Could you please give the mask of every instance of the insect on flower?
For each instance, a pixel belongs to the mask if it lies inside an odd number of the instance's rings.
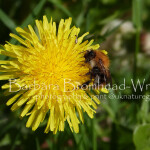
[[[105,86],[110,83],[110,85],[112,85],[112,81],[111,76],[109,69],[109,59],[107,55],[107,52],[103,50],[95,50],[95,51],[91,49],[92,50],[87,50],[85,54],[84,53],[85,63],[88,63],[90,70],[86,75],[90,75],[90,79],[84,83],[83,82],[83,87],[87,86],[88,85],[92,82],[92,79],[94,79],[93,85],[96,87],[94,88],[98,88],[102,86]]]

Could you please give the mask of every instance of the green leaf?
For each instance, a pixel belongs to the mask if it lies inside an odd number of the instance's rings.
[[[29,24],[32,24],[35,18],[41,11],[43,7],[46,2],[46,0],[41,0],[36,6],[33,10],[31,14],[25,19],[21,26],[21,27],[25,27]],[[16,44],[17,42],[17,40],[12,38],[11,39],[9,42],[13,44]]]
[[[97,134],[95,129],[95,125],[96,121],[94,117],[91,121],[92,135],[92,146],[93,150],[96,150],[97,148]]]
[[[34,8],[32,12],[25,20],[21,26],[24,26],[22,27],[29,25],[27,24],[31,24],[34,20],[36,16],[40,13],[43,7],[46,2],[46,0],[40,0],[36,7]]]
[[[37,136],[36,139],[36,146],[37,150],[40,150],[40,144]]]
[[[116,2],[116,0],[102,0],[102,3],[105,4],[112,4]]]
[[[0,9],[0,19],[13,33],[14,31],[14,30],[16,27],[16,25],[13,20],[10,19],[12,18],[8,18],[10,17],[6,15],[2,9]]]
[[[140,113],[141,113],[141,118],[143,122],[144,123],[145,123],[149,109],[149,101],[146,100],[148,99],[143,99],[143,100]],[[149,96],[147,95],[146,95],[144,96]]]
[[[81,26],[82,22],[83,24],[84,18],[84,12],[82,11],[78,16],[76,20],[76,24],[77,26]]]
[[[142,12],[143,0],[133,0],[132,3],[132,16],[133,24],[135,25],[136,29],[136,41],[135,46],[136,46],[135,50],[134,59],[134,67],[133,72],[134,82],[137,76],[137,67],[138,55],[140,48],[140,32],[142,28]]]
[[[0,142],[0,147],[8,145],[11,143],[11,138],[9,134],[7,134],[9,133],[5,134],[3,138]]]
[[[108,101],[109,99],[109,104],[115,115],[116,114],[118,112],[119,108],[120,104],[119,106],[120,100],[120,99],[116,97],[120,96],[121,97],[119,92],[118,95],[115,94],[113,90],[110,89],[109,92],[108,97],[109,97]],[[111,96],[112,96],[112,97],[111,98]]]
[[[101,105],[107,112],[112,120],[115,121],[115,114],[111,107],[107,104],[103,103],[101,103]]]
[[[8,56],[0,55],[0,60],[5,60],[7,57]]]
[[[53,4],[58,8],[64,12],[68,17],[72,17],[73,18],[72,14],[71,13],[67,8],[63,6],[64,5],[59,2],[60,1],[54,0],[48,0],[49,2]]]
[[[84,150],[83,141],[83,137],[84,135],[73,133],[73,136],[79,150]]]
[[[145,124],[147,125],[141,125],[136,128],[133,135],[133,140],[136,147],[136,150],[149,150],[150,148],[150,124]]]
[[[7,125],[3,126],[3,130],[0,132],[0,136],[4,134],[10,129],[17,123],[16,120],[11,121],[13,122],[8,122]],[[1,127],[1,126],[0,125],[0,127]]]
[[[107,24],[118,17],[119,16],[121,12],[119,11],[117,11],[111,15],[107,17],[102,20],[100,20],[99,25],[103,25]]]
[[[49,147],[49,149],[53,149],[53,142],[49,139],[51,138],[47,139],[46,140],[46,141]]]
[[[134,24],[136,28],[140,31],[142,27],[142,12],[143,0],[133,0],[132,3],[132,19]]]

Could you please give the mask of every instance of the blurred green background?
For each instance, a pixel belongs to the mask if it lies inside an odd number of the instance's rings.
[[[84,125],[80,125],[80,133],[76,134],[72,133],[66,123],[65,132],[60,132],[55,135],[53,133],[45,134],[43,133],[46,123],[46,121],[34,132],[26,128],[25,125],[27,118],[20,120],[19,117],[20,110],[15,112],[11,112],[9,107],[5,104],[9,97],[4,96],[2,89],[0,92],[0,150],[49,150],[69,149],[90,150],[94,149],[103,150],[150,150],[150,114],[149,109],[150,91],[147,85],[150,84],[150,36],[150,0],[63,0],[4,0],[0,0],[0,44],[4,45],[6,41],[16,44],[18,43],[9,37],[10,32],[16,33],[14,28],[18,26],[25,27],[29,24],[35,26],[34,19],[41,19],[44,14],[50,19],[52,17],[54,21],[59,22],[61,18],[73,17],[73,23],[71,24],[81,28],[81,34],[89,30],[90,34],[86,39],[95,39],[95,43],[99,43],[101,45],[101,49],[105,49],[109,52],[109,56],[111,61],[111,65],[110,69],[112,74],[113,82],[113,88],[108,95],[100,94],[101,105],[98,106],[98,109],[94,119],[90,119],[85,113],[84,115],[85,121]],[[143,89],[141,90],[139,85],[137,85],[137,80],[143,84]],[[123,85],[119,88],[120,85],[124,83],[129,87],[123,89]],[[0,59],[8,59],[7,57],[0,55]],[[8,81],[0,81],[0,86],[7,82]]]

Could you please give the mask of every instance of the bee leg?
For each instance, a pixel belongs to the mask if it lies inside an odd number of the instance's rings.
[[[84,75],[86,76],[91,74],[91,72],[88,72]]]
[[[91,75],[91,72],[88,72],[85,74],[81,76],[86,76]]]
[[[82,88],[86,88],[86,86],[90,84],[92,80],[92,75],[90,75],[90,80],[87,81],[78,87],[81,89]]]
[[[80,66],[85,66],[85,64],[81,64]]]
[[[100,85],[100,81],[101,79],[99,75],[96,75],[96,76],[93,83],[93,88],[95,85],[95,89],[97,89]]]
[[[90,84],[91,80],[87,81],[78,87],[81,89],[82,88],[86,88],[86,86]]]
[[[106,84],[106,78],[104,74],[104,81]]]
[[[85,60],[81,61],[79,61],[85,63]]]

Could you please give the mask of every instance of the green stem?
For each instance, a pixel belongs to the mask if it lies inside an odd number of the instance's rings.
[[[137,67],[138,55],[140,47],[140,31],[138,28],[136,31],[136,44],[135,42],[136,45],[135,50],[134,63],[134,72],[133,77],[135,82],[137,75]]]
[[[92,120],[92,144],[93,150],[97,150],[97,136],[95,128],[95,125],[96,121],[94,117]]]

